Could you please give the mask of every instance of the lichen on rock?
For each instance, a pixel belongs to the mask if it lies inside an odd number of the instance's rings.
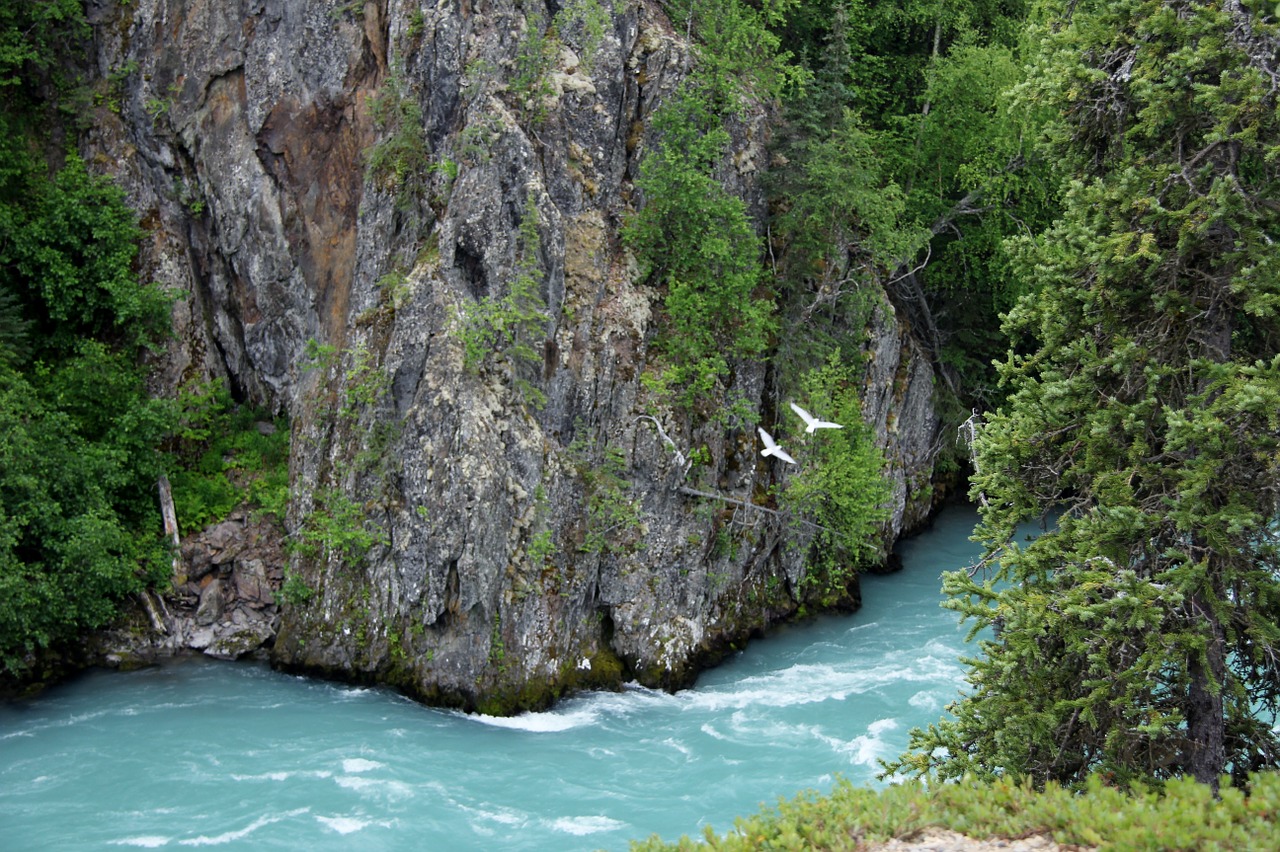
[[[620,229],[637,202],[631,181],[652,141],[647,122],[687,73],[690,51],[655,4],[606,3],[608,24],[587,57],[581,43],[558,45],[543,66],[528,61],[531,33],[550,38],[521,4],[342,4],[268,0],[240,15],[199,0],[140,0],[98,24],[99,65],[138,64],[117,121],[91,138],[139,208],[149,211],[146,269],[185,294],[166,376],[223,375],[239,396],[289,413],[293,425],[291,555],[236,557],[194,552],[179,596],[196,607],[186,641],[223,657],[267,647],[276,666],[358,681],[390,683],[429,702],[500,713],[542,706],[575,689],[618,688],[625,679],[675,689],[770,625],[804,609],[806,531],[777,511],[768,494],[787,479],[758,455],[752,422],[777,407],[775,377],[763,361],[734,362],[726,393],[746,403],[747,418],[706,418],[666,408],[643,381],[655,362],[662,299],[621,244]],[[886,306],[870,329],[865,413],[889,462],[895,494],[885,542],[923,518],[936,435],[929,362]],[[483,300],[501,300],[528,269],[535,270],[544,311],[537,336],[469,366],[459,329]],[[736,121],[725,173],[758,212],[767,112],[762,106]],[[403,138],[384,116],[392,83],[414,125]],[[286,570],[306,594],[285,602],[279,591]],[[388,171],[370,175],[370,153],[396,142],[381,161]],[[157,96],[169,102],[161,118],[144,109]],[[397,157],[428,166],[397,173]]]

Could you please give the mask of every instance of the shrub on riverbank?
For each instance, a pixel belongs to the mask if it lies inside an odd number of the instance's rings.
[[[1216,800],[1208,786],[1185,779],[1170,781],[1160,790],[1137,787],[1127,792],[1107,785],[1096,775],[1079,792],[1051,784],[1042,792],[1006,779],[985,783],[959,782],[926,787],[913,781],[878,791],[841,781],[828,796],[806,793],[750,817],[737,819],[733,831],[719,836],[709,826],[700,842],[686,837],[671,845],[656,838],[632,844],[633,852],[702,848],[717,850],[853,850],[881,840],[908,836],[927,827],[943,827],[977,838],[1049,835],[1059,843],[1106,849],[1145,850],[1193,849],[1206,850],[1280,849],[1280,774],[1268,772],[1251,776],[1248,790],[1229,787],[1224,779],[1220,798]]]

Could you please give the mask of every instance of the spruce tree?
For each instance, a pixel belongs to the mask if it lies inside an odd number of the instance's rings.
[[[1275,724],[1280,685],[1280,259],[1280,122],[1277,111],[1280,28],[1270,9],[1230,0],[1126,0],[1065,5],[1046,23],[1042,50],[1017,98],[1024,108],[1051,111],[1046,152],[1071,175],[1062,218],[1044,233],[1017,246],[1022,271],[1034,288],[1006,317],[1010,350],[999,371],[1007,402],[986,417],[975,444],[973,490],[981,505],[986,577],[959,571],[945,578],[948,605],[972,620],[982,654],[969,662],[971,689],[949,708],[952,717],[913,735],[911,751],[888,769],[945,776],[1010,774],[1073,783],[1098,770],[1118,782],[1184,775],[1215,785],[1223,773],[1240,776],[1280,760]],[[1018,524],[1056,512],[1057,524],[1031,543],[1017,541]]]

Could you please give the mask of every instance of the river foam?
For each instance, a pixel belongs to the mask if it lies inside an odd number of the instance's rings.
[[[958,656],[964,648],[954,614],[940,608],[938,572],[968,547],[966,521],[933,526],[950,537],[936,550],[926,536],[910,541],[902,573],[863,579],[864,610],[852,616],[819,618],[778,631],[700,677],[696,688],[673,694],[628,684],[621,692],[577,695],[546,712],[499,719],[425,708],[385,690],[351,687],[280,674],[262,666],[194,661],[129,673],[91,672],[38,700],[0,707],[0,842],[13,849],[178,848],[182,847],[347,849],[580,850],[621,847],[655,833],[670,840],[708,824],[729,831],[735,817],[806,788],[826,789],[841,775],[856,783],[874,783],[880,760],[900,754],[913,727],[930,724],[964,684]]]

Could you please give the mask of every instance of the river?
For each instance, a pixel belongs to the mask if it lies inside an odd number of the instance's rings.
[[[345,686],[282,674],[261,665],[190,660],[130,673],[93,671],[28,702],[0,705],[0,844],[9,849],[177,848],[195,846],[298,849],[529,850],[620,849],[653,833],[672,840],[711,824],[719,833],[732,828],[733,819],[806,789],[828,790],[837,775],[874,784],[878,760],[903,751],[911,728],[935,721],[962,685],[963,632],[954,613],[940,608],[940,572],[971,564],[979,548],[968,540],[977,515],[968,507],[947,508],[928,531],[899,545],[905,568],[897,574],[863,579],[863,607],[856,615],[820,618],[781,629],[701,677],[695,688],[672,695],[640,688],[582,695],[546,712],[501,720],[426,708],[388,691]]]

